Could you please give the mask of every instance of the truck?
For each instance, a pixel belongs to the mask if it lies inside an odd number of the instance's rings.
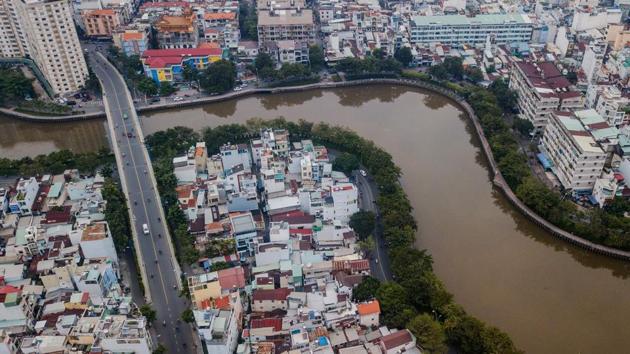
[[[149,229],[147,224],[146,223],[142,225],[143,233],[146,235],[150,234],[149,233]]]

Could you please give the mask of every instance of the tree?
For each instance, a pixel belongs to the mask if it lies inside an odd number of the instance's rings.
[[[335,157],[333,164],[333,170],[337,171],[341,171],[347,175],[350,175],[353,171],[358,169],[360,165],[360,162],[356,155],[344,152]]]
[[[33,79],[26,78],[22,71],[9,68],[0,68],[0,105],[8,103],[16,103],[23,100],[27,96],[34,97],[35,93],[32,84]]]
[[[465,73],[469,80],[475,83],[477,83],[483,80],[483,75],[482,70],[476,67],[469,67],[465,69]]]
[[[195,322],[195,320],[193,312],[191,309],[187,309],[183,311],[181,315],[181,320],[187,323],[191,323]]]
[[[371,276],[367,276],[363,278],[362,282],[357,285],[353,290],[352,294],[353,296],[353,300],[357,302],[362,302],[370,300],[375,298],[377,291],[381,284],[379,280]]]
[[[163,344],[159,343],[156,349],[154,350],[153,350],[152,354],[164,354],[166,353],[166,349]]]
[[[399,328],[403,328],[411,318],[415,317],[416,313],[415,309],[408,303],[408,296],[406,290],[399,284],[391,282],[381,284],[376,293],[376,297],[380,303],[381,311],[381,316],[383,323],[389,327]]]
[[[413,60],[413,56],[410,48],[405,46],[400,48],[396,51],[394,55],[395,59],[399,61],[404,67],[408,67]]]
[[[213,271],[217,271],[230,268],[232,266],[226,262],[216,262],[212,264],[210,270]]]
[[[530,173],[529,166],[528,168],[526,157],[522,154],[517,151],[510,151],[499,161],[498,166],[504,178],[509,185],[514,188],[521,184],[523,178],[527,177]]]
[[[261,70],[267,67],[269,67],[273,68],[274,64],[274,62],[272,58],[268,53],[260,51],[257,55],[254,61],[254,63],[256,70]]]
[[[371,234],[375,227],[376,223],[376,217],[373,211],[369,211],[361,210],[350,217],[349,225],[358,235],[361,240],[365,239]]]
[[[489,91],[494,95],[499,106],[504,112],[511,112],[515,109],[517,101],[517,97],[515,92],[509,88],[508,82],[504,78],[499,78],[492,83],[489,87]]]
[[[187,82],[197,82],[199,74],[199,71],[195,66],[191,65],[184,65],[182,72],[182,78]]]
[[[364,254],[369,255],[376,249],[376,243],[373,236],[369,235],[368,237],[363,240],[361,240],[357,242],[357,246]]]
[[[522,136],[527,137],[534,130],[534,126],[532,122],[526,119],[515,117],[513,123],[513,128],[519,132]]]
[[[445,80],[448,76],[448,72],[444,66],[440,64],[438,65],[434,65],[430,67],[429,66],[428,73],[433,77],[438,80]]]
[[[200,87],[210,93],[223,93],[229,91],[234,87],[236,80],[236,66],[230,61],[224,60],[220,60],[213,63],[202,73],[200,80]]]
[[[159,94],[162,96],[168,96],[176,92],[178,90],[169,82],[161,82],[159,86]]]
[[[150,324],[156,320],[156,312],[150,305],[146,304],[143,304],[139,309],[140,312],[147,320]]]
[[[425,352],[431,354],[438,354],[445,353],[448,349],[445,343],[446,339],[446,336],[440,323],[434,320],[430,315],[425,313],[426,314],[421,314],[415,317],[407,324],[407,328],[416,338],[417,344],[423,349],[423,353]]]
[[[298,78],[305,77],[310,75],[310,70],[304,65],[300,63],[284,63],[278,73],[279,79],[285,79]]]
[[[371,53],[374,58],[381,60],[385,58],[387,54],[383,49],[379,48],[376,48],[372,50],[372,53]]]
[[[257,41],[257,15],[255,10],[249,1],[241,1],[239,5],[239,27],[241,31],[241,38],[249,40]]]
[[[150,78],[146,77],[142,77],[144,78],[140,79],[137,85],[137,89],[141,92],[147,96],[153,96],[157,94],[158,92],[158,86],[155,81]]]
[[[312,45],[310,46],[309,47],[309,60],[311,67],[315,70],[319,70],[325,67],[326,65],[324,52],[321,46],[317,45]]]
[[[460,57],[447,57],[442,64],[450,76],[451,77],[460,81],[464,73],[463,63],[463,59]]]

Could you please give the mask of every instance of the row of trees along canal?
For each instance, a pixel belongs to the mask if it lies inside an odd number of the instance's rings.
[[[178,206],[175,191],[177,182],[172,170],[172,158],[184,152],[198,140],[205,141],[210,152],[217,151],[224,142],[245,143],[264,127],[288,129],[293,139],[310,138],[315,142],[355,156],[373,176],[380,191],[377,203],[380,209],[383,229],[395,281],[383,283],[368,276],[355,290],[355,300],[360,301],[377,298],[381,304],[383,323],[391,327],[408,328],[418,339],[418,343],[429,353],[444,353],[449,345],[455,347],[462,353],[518,353],[509,337],[497,328],[487,325],[466,313],[462,307],[454,303],[451,295],[433,272],[431,256],[425,251],[413,248],[417,227],[416,222],[411,214],[412,208],[406,195],[398,181],[402,171],[393,162],[391,155],[370,141],[345,128],[332,126],[322,123],[315,124],[302,121],[295,123],[280,118],[273,120],[250,119],[245,125],[234,124],[204,129],[200,134],[188,128],[178,127],[155,133],[146,139],[155,170],[159,188],[180,261],[190,264],[201,255],[194,248],[192,236],[188,235],[186,220]],[[209,253],[216,254],[225,250],[213,249]]]

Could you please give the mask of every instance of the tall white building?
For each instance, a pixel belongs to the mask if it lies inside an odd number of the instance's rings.
[[[591,191],[602,172],[607,154],[591,134],[591,127],[573,113],[569,112],[554,112],[550,117],[543,136],[540,147],[552,163],[552,170],[564,188],[578,193]]]
[[[484,44],[488,36],[492,37],[497,44],[526,43],[531,39],[533,27],[532,23],[527,15],[519,14],[486,14],[473,17],[461,15],[423,16],[412,16],[411,21],[411,43],[437,43],[454,45],[469,44]]]
[[[78,90],[83,86],[88,75],[88,69],[80,45],[73,20],[69,0],[0,0],[0,57],[30,57],[37,65],[52,87],[55,93],[62,94],[70,93]]]
[[[521,118],[529,120],[534,124],[535,128],[540,130],[546,125],[550,113],[557,110],[566,110],[583,108],[583,99],[581,93],[571,89],[569,81],[563,76],[552,62],[544,62],[540,63],[528,62],[516,62],[512,67],[510,81],[510,88],[514,90],[518,97],[517,102]]]

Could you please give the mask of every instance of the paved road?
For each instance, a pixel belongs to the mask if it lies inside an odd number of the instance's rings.
[[[392,279],[387,252],[382,233],[382,228],[379,221],[380,215],[375,201],[378,192],[371,178],[363,176],[355,170],[354,174],[360,194],[359,205],[361,209],[374,212],[377,216],[377,227],[373,234],[375,239],[376,245],[374,256],[370,261],[373,276],[382,281],[387,281]]]
[[[179,297],[179,268],[176,264],[161,208],[147,152],[143,144],[139,122],[131,97],[124,82],[113,66],[107,62],[103,56],[95,53],[89,56],[92,68],[102,83],[106,104],[109,130],[116,156],[124,191],[129,200],[131,223],[134,230],[135,244],[140,258],[140,267],[147,280],[147,298],[158,314],[154,327],[158,335],[157,341],[163,344],[169,353],[192,353],[192,332],[189,326],[178,322],[181,314],[188,306],[187,299]],[[143,235],[142,224],[147,224],[150,230],[150,235]]]

